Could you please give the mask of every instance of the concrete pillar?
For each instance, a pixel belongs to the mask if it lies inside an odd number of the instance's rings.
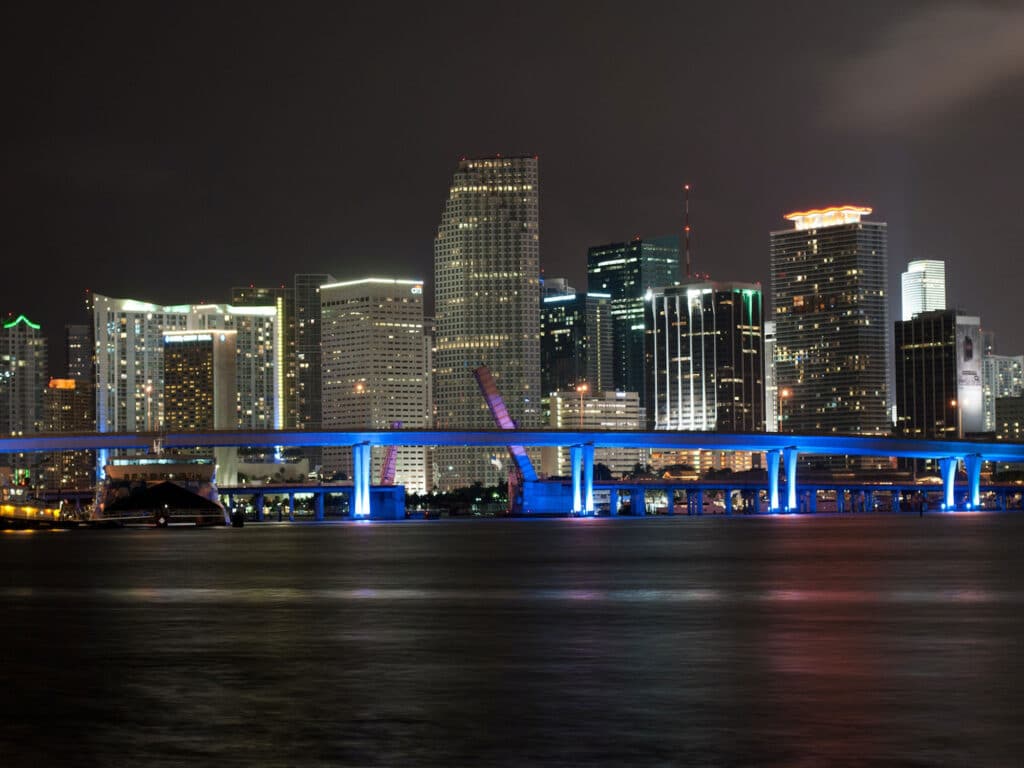
[[[841,488],[836,490],[836,509],[837,513],[843,514],[845,505],[845,490]]]
[[[570,446],[570,457],[573,499],[572,512],[575,516],[582,513],[583,509],[581,468],[582,450],[582,446]]]
[[[874,491],[870,490],[866,490],[864,494],[864,512],[870,512],[874,510]]]
[[[943,482],[943,508],[947,511],[951,511],[955,509],[954,491],[954,485],[958,459],[954,457],[945,457],[939,459],[939,463],[941,475]]]
[[[610,491],[610,497],[609,512],[610,516],[618,516],[618,489],[613,487]]]
[[[968,482],[968,509],[979,509],[981,504],[980,497],[980,477],[983,460],[982,456],[978,454],[971,454],[964,457],[964,461]]]
[[[808,490],[808,501],[807,512],[812,514],[817,512],[817,494],[818,492],[816,488],[812,488]]]
[[[288,496],[289,500],[289,512],[288,516],[290,522],[294,522],[295,500],[295,493],[290,491]]]
[[[594,493],[593,489],[594,473],[594,453],[595,449],[593,444],[585,444],[582,450],[583,474],[583,486],[582,501],[584,514],[589,515],[594,515]]]
[[[689,515],[702,515],[703,511],[703,490],[697,489],[692,490],[692,499],[691,496],[691,491],[687,490],[687,509]]]
[[[727,516],[732,515],[733,509],[732,493],[732,489],[726,488],[724,491],[724,503],[725,513]]]
[[[255,516],[256,521],[260,522],[264,521],[264,493],[257,493],[254,498]]]
[[[315,519],[321,521],[325,519],[325,493],[322,488],[314,492],[315,504]]]
[[[353,497],[354,503],[352,511],[353,517],[365,519],[370,518],[370,483],[371,465],[370,444],[362,443],[353,446]]]
[[[769,495],[769,513],[779,513],[779,485],[778,481],[781,453],[777,450],[771,450],[766,452]]]
[[[789,447],[782,450],[785,473],[786,473],[787,491],[786,511],[796,511],[797,503],[796,470],[798,451],[797,447]]]
[[[646,516],[645,501],[645,492],[643,488],[635,488],[631,490],[631,508],[633,516]]]

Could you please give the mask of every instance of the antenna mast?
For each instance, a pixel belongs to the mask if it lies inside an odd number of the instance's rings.
[[[690,227],[689,218],[689,202],[690,184],[686,183],[683,187],[685,204],[684,215],[684,243],[685,265],[685,275],[688,281],[691,277]]]

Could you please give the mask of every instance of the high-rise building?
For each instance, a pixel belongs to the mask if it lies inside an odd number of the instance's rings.
[[[902,298],[902,321],[908,321],[917,313],[946,309],[945,263],[940,260],[916,260],[908,263],[907,270],[901,275]]]
[[[39,325],[22,315],[4,320],[0,329],[0,434],[7,436],[39,433],[44,430],[43,393],[46,387],[48,362],[46,340]]]
[[[613,378],[612,355],[612,332],[608,294],[576,292],[565,280],[545,280],[541,309],[541,385],[544,396],[559,390],[571,390],[583,384],[590,391],[595,393],[611,389]]]
[[[764,363],[765,373],[764,377],[765,391],[765,424],[767,432],[779,432],[778,418],[779,394],[776,379],[775,353],[776,339],[775,322],[767,319],[764,324]]]
[[[762,292],[759,284],[701,281],[654,289],[648,293],[646,366],[647,372],[647,427],[658,430],[752,432],[765,430],[763,326]]]
[[[954,439],[965,434],[983,431],[981,338],[978,318],[959,314],[955,309],[918,313],[910,320],[895,323],[896,362],[895,371],[898,433],[909,437]]]
[[[625,431],[644,429],[644,415],[636,392],[631,393],[610,391],[584,393],[570,390],[553,392],[550,397],[549,427],[553,429],[594,431],[599,430]],[[595,465],[603,463],[614,476],[621,476],[633,470],[636,464],[646,465],[650,451],[640,448],[606,448],[596,447],[594,458]],[[567,476],[571,474],[571,457],[569,447],[552,447],[542,449],[542,471],[549,476]]]
[[[983,369],[982,373],[983,387],[983,409],[984,413],[983,432],[996,432],[1001,417],[997,412],[998,399],[1024,396],[1024,355],[1007,355],[985,354],[982,359]]]
[[[375,430],[392,428],[396,423],[407,429],[422,429],[430,426],[429,375],[424,338],[423,282],[418,280],[367,279],[327,284],[321,287],[321,318],[323,406],[322,427],[333,430]],[[431,489],[427,449],[420,447],[402,447],[397,450],[395,480],[410,492],[423,493]],[[352,477],[351,450],[339,448],[323,450],[324,472],[341,471]],[[378,476],[385,450],[373,449],[373,473]]]
[[[95,368],[93,362],[94,348],[92,324],[67,324],[65,328],[66,377],[81,382],[94,382]]]
[[[451,184],[435,240],[435,303],[436,319],[434,391],[438,428],[494,428],[494,422],[474,380],[473,370],[483,364],[490,368],[511,416],[522,428],[537,428],[541,412],[540,351],[539,186],[537,157],[493,157],[460,160]],[[477,480],[491,485],[504,478],[491,459],[492,450],[440,448],[436,452],[435,482],[442,490],[469,485]]]
[[[232,288],[231,303],[234,307],[276,307],[276,321],[274,345],[275,356],[278,361],[276,375],[279,381],[279,390],[278,407],[282,416],[283,429],[295,429],[298,421],[298,415],[296,403],[296,336],[294,304],[295,300],[295,290],[282,285],[276,288],[252,286]]]
[[[628,243],[612,243],[588,248],[588,292],[609,294],[613,350],[613,387],[620,391],[634,391],[639,393],[641,405],[645,407],[644,328],[646,290],[674,285],[679,282],[679,237],[671,236],[648,238],[636,237]]]
[[[51,379],[43,394],[44,431],[54,433],[92,432],[95,428],[95,404],[94,385],[90,382],[72,378]],[[43,458],[43,486],[49,489],[88,489],[95,485],[95,452],[90,450],[58,451]]]
[[[774,304],[777,386],[788,393],[781,418],[782,431],[803,433],[882,434],[890,432],[888,366],[891,338],[888,329],[886,223],[861,220],[872,209],[854,206],[836,207],[788,214],[785,218],[794,223],[794,229],[771,232],[771,282]]]

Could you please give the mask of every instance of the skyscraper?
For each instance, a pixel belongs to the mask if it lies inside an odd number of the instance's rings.
[[[771,232],[771,280],[776,328],[776,356],[777,386],[789,392],[782,417],[782,432],[825,432],[841,434],[883,434],[890,431],[888,369],[890,337],[886,293],[887,267],[887,224],[860,220],[872,209],[854,206],[838,206],[825,209],[791,213],[784,218],[794,223],[794,229]]]
[[[612,325],[613,362],[613,388],[620,391],[633,391],[639,394],[642,406],[645,406],[644,338],[645,294],[648,289],[670,286],[679,283],[679,237],[674,235],[644,239],[639,236],[627,243],[612,243],[588,248],[588,292],[609,294]]]
[[[541,376],[542,392],[545,397],[553,392],[570,390],[584,383],[590,392],[596,393],[611,389],[613,380],[612,351],[612,333],[608,294],[577,292],[563,280],[545,280],[541,311]]]
[[[319,286],[336,281],[332,275],[325,273],[303,273],[294,275],[293,287],[294,293],[294,397],[295,429],[316,431],[321,428],[322,407],[321,398],[321,377],[322,371],[320,321],[321,303]],[[307,447],[301,450],[313,467],[321,464],[321,448]]]
[[[436,342],[434,389],[438,428],[494,428],[494,423],[472,374],[480,364],[490,367],[512,418],[524,429],[539,426],[541,389],[540,382],[539,194],[538,163],[536,156],[496,157],[460,160],[452,181],[435,240]],[[494,451],[440,448],[436,452],[438,470],[434,481],[443,489],[464,486],[478,480],[491,485],[504,477],[490,457]]]
[[[666,430],[743,432],[764,431],[764,382],[762,293],[759,284],[695,281],[676,286],[656,288],[648,293],[646,369],[647,424],[650,429]]]
[[[323,365],[323,429],[347,430],[388,429],[396,422],[406,429],[423,429],[430,425],[427,381],[429,375],[424,338],[423,281],[368,278],[360,280],[328,284],[321,287],[321,330]],[[397,453],[395,482],[406,487],[409,492],[423,493],[431,489],[426,449],[421,447],[401,447]],[[324,449],[323,465],[326,472],[340,471],[352,476],[351,450],[342,449]],[[384,451],[373,449],[374,476],[379,474]]]
[[[985,354],[982,359],[983,367],[982,377],[983,385],[983,409],[984,413],[983,432],[997,432],[998,422],[1002,422],[1002,415],[997,413],[999,399],[1019,397],[1024,394],[1024,355],[1007,355]]]
[[[908,263],[907,271],[901,274],[902,302],[902,321],[908,321],[917,313],[946,309],[945,266],[942,260],[916,260]]]
[[[93,362],[94,349],[92,325],[87,324],[66,324],[65,329],[66,373],[68,378],[83,382],[93,383],[95,374]]]
[[[95,430],[94,413],[95,409],[94,386],[91,382],[70,378],[52,378],[43,394],[44,421],[43,430],[51,433],[88,432]],[[77,489],[87,489],[95,485],[95,452],[90,450],[68,450],[45,455],[43,462],[43,485],[50,489],[70,488]]]
[[[765,394],[765,426],[767,432],[777,432],[779,428],[778,414],[779,406],[778,400],[779,394],[776,379],[775,353],[776,341],[775,321],[766,320],[764,324],[764,364],[765,372],[764,376]]]
[[[284,429],[295,429],[298,421],[296,401],[296,334],[294,305],[295,301],[295,290],[282,285],[275,288],[254,286],[234,287],[231,293],[231,304],[235,307],[265,307],[272,306],[276,308],[276,322],[274,344],[275,354],[278,362],[276,374],[279,380],[279,407]]]
[[[43,393],[47,383],[47,344],[40,327],[22,314],[17,317],[4,320],[0,329],[0,434],[7,436],[37,433],[43,431],[44,418],[43,409]]]

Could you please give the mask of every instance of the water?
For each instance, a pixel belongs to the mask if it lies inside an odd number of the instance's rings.
[[[1019,713],[1024,710],[1024,595],[1018,554],[1024,541],[1024,514],[907,517],[691,518],[628,520],[493,520],[194,529],[6,533],[0,536],[0,761],[4,766],[85,765],[325,765],[630,765],[1019,765],[1024,749]]]

